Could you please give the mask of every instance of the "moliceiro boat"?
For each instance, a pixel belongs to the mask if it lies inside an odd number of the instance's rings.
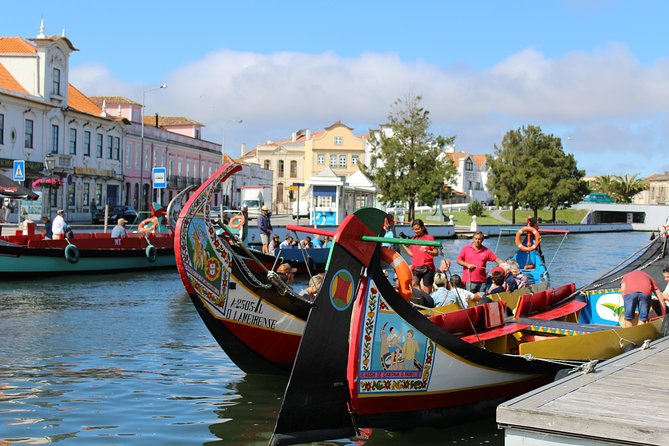
[[[560,374],[593,367],[593,361],[610,358],[667,333],[663,318],[656,318],[649,323],[629,328],[618,328],[577,322],[579,312],[587,303],[576,298],[573,284],[535,292],[498,295],[492,302],[446,313],[429,316],[421,313],[409,301],[405,293],[398,292],[389,282],[381,266],[381,236],[384,213],[374,209],[362,209],[348,216],[337,236],[332,257],[337,259],[337,268],[329,267],[325,281],[310,311],[271,442],[278,445],[356,436],[360,428],[408,429],[419,426],[441,426],[469,419],[473,414],[490,413],[501,402],[552,381]]]

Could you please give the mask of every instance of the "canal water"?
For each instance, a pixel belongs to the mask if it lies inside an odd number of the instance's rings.
[[[231,363],[209,334],[193,307],[175,270],[152,272],[74,277],[67,276],[26,281],[8,281],[6,276],[0,284],[0,444],[128,445],[267,445],[273,428],[287,378],[247,376]],[[574,281],[578,286],[590,282],[648,241],[649,233],[571,234],[552,263],[551,274],[554,285]],[[492,418],[472,420],[469,424],[439,429],[423,429],[399,433],[376,430],[366,439],[346,439],[322,444],[410,445],[503,445],[503,433]],[[496,237],[485,242],[503,258],[513,253],[513,239],[505,236],[497,247]],[[546,262],[550,261],[562,238],[548,235],[542,242]],[[445,240],[444,255],[454,260],[466,240]]]

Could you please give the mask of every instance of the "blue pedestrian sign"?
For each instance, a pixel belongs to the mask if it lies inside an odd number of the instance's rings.
[[[25,160],[14,160],[13,165],[13,180],[16,181],[25,181]]]
[[[163,189],[167,187],[166,168],[164,167],[153,168],[152,174],[153,184],[153,189]]]

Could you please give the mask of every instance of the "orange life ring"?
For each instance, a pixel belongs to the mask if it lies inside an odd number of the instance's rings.
[[[399,253],[387,247],[383,247],[381,250],[381,260],[391,266],[394,270],[397,278],[398,292],[403,299],[408,302],[412,297],[412,274],[409,265]]]
[[[241,214],[237,214],[231,218],[228,224],[231,228],[236,229],[240,229],[244,225],[245,219],[244,221],[244,216]]]
[[[144,220],[138,225],[138,230],[143,233],[146,234],[151,233],[155,233],[156,230],[158,226],[158,220],[156,217],[152,217]],[[149,226],[150,222],[152,224]]]
[[[521,250],[525,252],[529,252],[535,250],[539,246],[541,239],[540,234],[536,228],[530,226],[526,226],[517,231],[515,240],[517,247]],[[529,242],[531,237],[527,236],[527,243],[523,244],[521,240],[523,234],[528,233],[534,235],[534,241],[531,245]]]

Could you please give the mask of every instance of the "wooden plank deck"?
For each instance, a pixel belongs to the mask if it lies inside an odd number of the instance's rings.
[[[594,373],[578,373],[502,404],[497,408],[497,422],[505,431],[506,445],[596,445],[613,444],[665,446],[669,444],[669,377],[666,372],[669,368],[669,337],[651,343],[647,350],[636,350],[598,364]]]

